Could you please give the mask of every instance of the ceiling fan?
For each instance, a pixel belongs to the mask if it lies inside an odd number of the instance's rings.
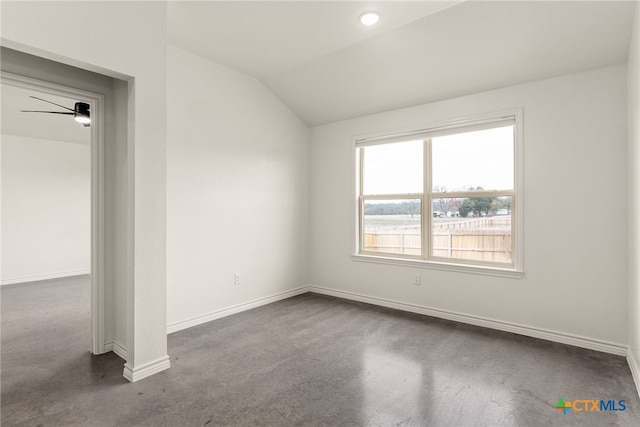
[[[33,96],[29,97],[52,104],[70,111],[69,112],[51,111],[21,110],[21,112],[40,113],[56,114],[69,115],[73,115],[76,122],[83,124],[84,127],[89,127],[91,122],[90,113],[90,105],[86,103],[82,102],[76,102],[73,109],[44,99]]]

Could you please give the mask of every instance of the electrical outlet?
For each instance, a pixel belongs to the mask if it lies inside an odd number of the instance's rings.
[[[239,273],[235,273],[234,276],[234,285],[239,285],[240,283],[240,275]]]
[[[414,281],[413,284],[416,285],[421,285],[421,274],[417,273],[414,277]]]

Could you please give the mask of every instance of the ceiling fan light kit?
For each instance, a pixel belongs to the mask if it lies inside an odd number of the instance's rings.
[[[81,102],[77,102],[75,105],[75,112],[74,117],[75,121],[84,125],[87,126],[91,123],[90,114],[90,108],[89,104]]]
[[[73,109],[44,99],[33,96],[29,97],[35,99],[42,101],[58,106],[67,110],[70,112],[50,111],[22,110],[20,110],[21,112],[54,114],[68,115],[73,115],[76,122],[81,123],[85,127],[89,127],[91,122],[90,109],[90,105],[86,103],[82,102],[76,102]]]

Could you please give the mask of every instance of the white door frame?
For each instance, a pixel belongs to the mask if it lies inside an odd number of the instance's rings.
[[[104,236],[105,209],[104,202],[104,95],[30,78],[8,72],[0,72],[0,83],[12,86],[41,92],[47,94],[70,97],[89,104],[92,118],[91,129],[91,259],[90,267],[91,287],[91,332],[92,337],[91,352],[95,354],[105,353],[105,312],[104,301],[105,297],[104,274],[105,241]]]

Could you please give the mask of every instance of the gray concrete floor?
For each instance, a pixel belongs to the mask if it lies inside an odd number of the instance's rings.
[[[87,276],[2,287],[1,414],[2,426],[292,426],[401,426],[489,426],[640,425],[640,402],[625,358],[540,340],[308,293],[169,335],[171,369],[131,385],[122,377],[123,361],[113,354],[97,356],[89,355],[89,284]],[[566,416],[553,408],[560,396],[566,399],[625,399],[626,412],[569,412]]]

